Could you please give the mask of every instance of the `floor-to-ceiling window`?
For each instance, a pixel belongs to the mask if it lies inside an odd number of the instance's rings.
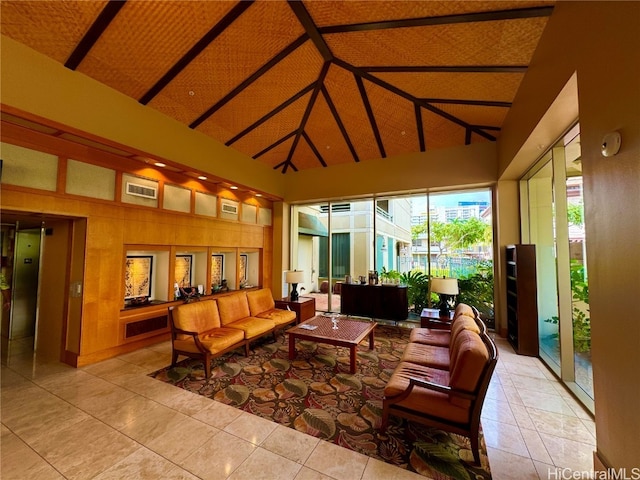
[[[410,283],[410,316],[418,321],[420,311],[428,302],[425,278],[436,275],[458,278],[461,290],[460,299],[478,305],[486,320],[493,321],[493,277],[491,219],[491,191],[486,189],[406,196],[381,197],[347,202],[330,202],[318,205],[297,205],[293,207],[293,217],[298,223],[292,222],[292,267],[305,270],[315,269],[310,284],[304,288],[316,298],[316,308],[321,311],[340,311],[340,284],[349,277],[354,281],[367,277],[370,270],[378,271],[381,281],[397,281]],[[309,266],[310,258],[318,258],[317,267]],[[322,227],[303,228],[303,220],[306,226],[313,223]]]
[[[521,182],[521,191],[525,204],[523,210],[523,241],[536,245],[538,323],[540,356],[549,366],[583,402],[587,407],[593,410],[593,390],[592,385],[590,324],[583,207],[584,203],[582,184],[579,125],[575,125],[541,158]]]
[[[541,354],[552,364],[554,369],[559,373],[560,363],[559,329],[558,318],[558,293],[557,270],[556,266],[557,258],[555,231],[555,209],[554,200],[552,155],[549,151],[539,164],[540,168],[532,173],[527,182],[527,187],[529,203],[529,238],[528,243],[536,244],[536,256],[539,346]]]

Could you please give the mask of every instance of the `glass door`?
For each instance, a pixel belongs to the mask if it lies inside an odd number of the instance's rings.
[[[536,258],[538,305],[538,327],[540,355],[547,359],[547,363],[560,375],[560,335],[558,309],[558,288],[556,263],[555,214],[553,179],[552,153],[548,152],[542,160],[542,166],[527,181],[528,204],[529,208],[529,243],[536,244]]]
[[[529,232],[522,237],[524,242],[536,244],[537,295],[540,356],[587,408],[593,411],[593,399],[588,281],[586,265],[586,241],[583,210],[584,204],[582,182],[579,125],[575,125],[540,160],[521,182],[521,198],[526,199],[526,204],[523,208],[523,232]]]

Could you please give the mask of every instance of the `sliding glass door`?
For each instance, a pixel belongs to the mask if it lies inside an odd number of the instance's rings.
[[[588,408],[593,409],[593,395],[591,361],[591,344],[584,222],[579,125],[576,125],[555,145],[543,156],[521,182],[521,198],[526,199],[523,208],[523,242],[536,244],[538,322],[540,356],[548,365]]]

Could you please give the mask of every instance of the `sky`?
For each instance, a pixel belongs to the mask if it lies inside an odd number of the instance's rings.
[[[461,201],[470,202],[491,202],[491,193],[488,189],[481,191],[477,191],[461,193],[453,193],[431,194],[430,201],[430,206],[435,207],[443,206],[447,207],[452,206],[457,206]],[[426,196],[422,196],[418,197],[412,197],[412,214],[426,213]]]

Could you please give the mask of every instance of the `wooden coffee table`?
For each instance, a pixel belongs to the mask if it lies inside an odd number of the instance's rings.
[[[295,342],[296,339],[314,341],[336,346],[347,347],[350,349],[350,373],[355,373],[356,369],[356,347],[368,334],[369,338],[369,349],[374,349],[374,330],[377,326],[377,322],[360,321],[341,316],[338,317],[337,329],[333,329],[333,325],[330,317],[319,315],[285,331],[289,336],[289,359],[294,359],[296,355]],[[313,329],[304,326],[309,326],[316,327]]]

